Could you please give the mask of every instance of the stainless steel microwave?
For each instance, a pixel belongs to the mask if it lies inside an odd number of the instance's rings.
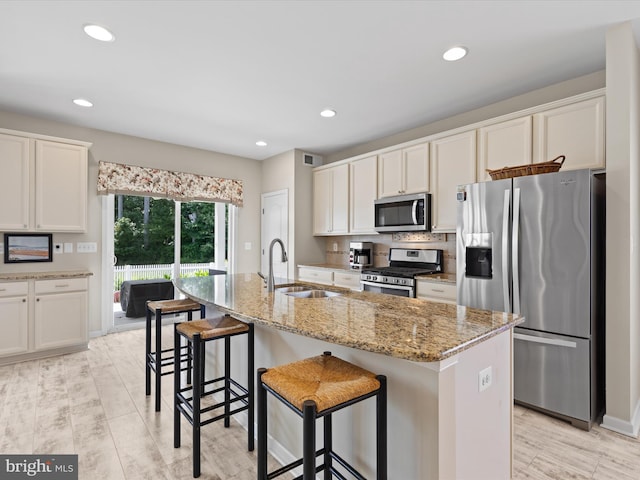
[[[375,215],[375,231],[380,232],[426,231],[427,232],[431,230],[431,195],[428,193],[413,194],[382,198],[375,201],[374,205]]]

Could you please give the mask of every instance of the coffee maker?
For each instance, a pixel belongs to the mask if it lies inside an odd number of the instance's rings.
[[[362,267],[371,266],[373,262],[373,242],[350,242],[349,261],[349,265],[351,269],[358,270],[362,268]]]

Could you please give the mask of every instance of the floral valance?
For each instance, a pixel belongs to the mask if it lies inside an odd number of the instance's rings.
[[[98,194],[121,194],[146,195],[156,197],[165,197],[180,201],[202,201],[230,203],[237,206],[243,206],[243,186],[241,180],[227,179],[180,172],[175,172],[158,169],[105,162],[100,161],[97,188]]]

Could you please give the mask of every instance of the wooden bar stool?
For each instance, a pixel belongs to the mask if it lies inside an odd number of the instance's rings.
[[[205,318],[205,306],[191,299],[179,299],[175,300],[146,301],[146,308],[145,366],[145,383],[147,396],[151,395],[151,371],[155,372],[155,411],[161,411],[161,376],[172,374],[175,371],[166,369],[173,365],[173,356],[168,353],[173,352],[173,348],[162,349],[161,332],[163,315],[187,313],[187,318],[191,322],[193,312],[200,311],[200,318]],[[155,316],[155,351],[151,351],[151,342],[152,316]],[[188,349],[180,354],[181,361],[187,360],[188,364],[187,368],[190,372],[191,355]]]
[[[192,348],[193,356],[193,382],[191,386],[182,386],[181,374],[174,375],[174,448],[180,447],[180,418],[183,414],[193,427],[193,478],[200,477],[200,430],[202,426],[224,418],[224,427],[229,427],[231,415],[247,410],[248,420],[248,451],[254,451],[254,326],[226,315],[220,318],[199,320],[175,324],[174,347],[174,369],[178,372],[181,344],[180,339],[184,338]],[[231,337],[247,334],[247,359],[248,367],[246,388],[231,377]],[[224,375],[208,381],[204,380],[205,344],[210,341],[224,339]],[[225,394],[223,400],[202,408],[202,399],[207,396],[221,393]],[[214,411],[222,408],[223,412],[218,414]]]
[[[324,480],[330,480],[334,476],[340,479],[346,479],[336,468],[338,463],[357,480],[364,480],[363,476],[333,450],[331,413],[371,397],[376,396],[376,480],[387,480],[387,444],[386,375],[377,375],[331,355],[328,351],[323,355],[268,369],[259,368],[257,383],[258,434],[257,473],[257,480],[266,480],[271,479],[302,465],[303,471],[302,480],[314,480],[317,472],[324,471]],[[303,457],[272,472],[267,472],[267,392],[271,392],[277,398],[303,418]],[[324,432],[324,447],[316,451],[315,439],[316,435],[315,420],[323,416]],[[316,467],[316,459],[319,455],[323,457],[323,463]]]

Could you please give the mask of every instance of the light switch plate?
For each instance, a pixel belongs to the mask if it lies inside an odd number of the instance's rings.
[[[73,243],[71,242],[65,242],[64,245],[64,253],[73,253]]]
[[[80,253],[96,253],[97,251],[97,243],[95,242],[77,242],[77,252]]]

